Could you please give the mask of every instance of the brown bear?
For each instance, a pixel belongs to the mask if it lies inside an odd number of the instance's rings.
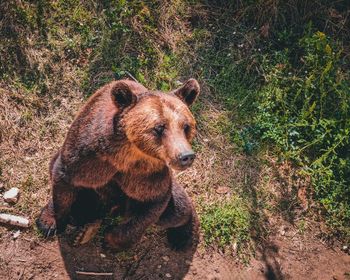
[[[106,229],[104,235],[105,245],[115,249],[125,249],[139,241],[149,226],[155,224],[167,229],[168,240],[173,247],[179,249],[189,247],[197,242],[198,219],[191,201],[185,191],[175,180],[172,169],[183,170],[192,165],[195,155],[190,144],[195,134],[196,127],[194,118],[188,107],[194,102],[200,91],[199,83],[194,79],[190,79],[179,88],[169,93],[149,90],[139,83],[128,80],[115,81],[106,85],[93,94],[78,114],[70,128],[62,146],[50,162],[50,179],[52,186],[52,198],[42,210],[36,222],[39,229],[46,237],[64,230],[75,207],[81,213],[98,212],[96,204],[90,204],[89,199],[94,201],[98,200],[119,209],[127,218],[124,222]],[[100,217],[96,216],[87,218],[92,220]]]

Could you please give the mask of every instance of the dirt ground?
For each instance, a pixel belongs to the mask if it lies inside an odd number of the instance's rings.
[[[272,234],[248,265],[243,264],[233,257],[224,256],[212,250],[205,249],[200,245],[195,252],[189,252],[185,253],[172,251],[167,245],[164,234],[156,232],[148,234],[136,248],[130,252],[118,254],[103,250],[99,240],[94,240],[87,244],[77,247],[71,247],[65,235],[51,240],[45,241],[34,238],[32,234],[23,232],[16,240],[12,238],[14,230],[10,230],[1,237],[0,248],[1,253],[0,262],[0,279],[142,279],[220,279],[224,280],[235,279],[350,279],[350,256],[333,246],[329,247],[321,242],[319,238],[313,236],[311,232],[302,234],[289,225],[284,224],[279,231]],[[82,275],[80,272],[107,273],[107,275]]]

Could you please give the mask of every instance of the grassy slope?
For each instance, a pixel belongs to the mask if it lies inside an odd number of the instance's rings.
[[[217,5],[211,4],[209,17],[195,29],[195,34],[205,37],[207,44],[199,47],[201,75],[220,101],[230,112],[230,122],[226,130],[232,142],[236,143],[238,148],[248,154],[273,153],[278,159],[281,169],[289,162],[293,164],[296,174],[290,171],[289,186],[292,200],[278,203],[293,216],[293,208],[298,208],[297,199],[304,201],[302,208],[308,208],[307,199],[316,201],[317,206],[313,208],[323,213],[332,229],[348,240],[350,236],[349,225],[350,218],[349,183],[350,160],[348,151],[349,127],[349,88],[350,74],[348,68],[350,30],[346,27],[348,23],[347,14],[350,7],[345,1],[332,2],[324,1],[301,3],[294,1],[276,2],[253,1],[249,3],[236,3],[221,1]]]
[[[51,155],[58,148],[75,113],[85,98],[101,85],[113,79],[123,77],[127,71],[148,87],[166,90],[174,87],[177,81],[191,76],[201,80],[203,91],[200,103],[193,108],[199,124],[199,133],[195,146],[199,155],[195,167],[190,171],[179,175],[199,208],[205,241],[227,252],[237,252],[246,257],[267,233],[267,221],[270,216],[277,214],[292,222],[300,206],[297,196],[299,189],[307,189],[308,179],[300,179],[288,163],[278,164],[265,153],[257,156],[255,147],[260,143],[249,134],[249,119],[255,111],[253,100],[260,89],[263,76],[259,67],[260,60],[270,54],[270,41],[277,32],[275,22],[282,22],[286,25],[297,15],[291,12],[291,18],[285,18],[277,11],[273,1],[266,7],[256,4],[244,6],[223,1],[216,6],[200,1],[172,1],[164,5],[157,1],[144,1],[131,4],[127,1],[103,2],[70,0],[66,1],[40,1],[36,4],[24,1],[16,5],[10,2],[0,4],[2,18],[0,22],[2,41],[0,48],[1,59],[0,120],[0,180],[6,189],[18,185],[22,191],[22,199],[14,207],[0,206],[4,210],[34,217],[49,195],[47,183],[47,164]],[[251,19],[262,8],[267,11],[257,18]],[[277,16],[270,18],[268,11],[272,11]]]

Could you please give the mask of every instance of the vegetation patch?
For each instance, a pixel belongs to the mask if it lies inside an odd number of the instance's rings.
[[[275,2],[252,1],[243,3],[226,2],[221,5],[208,5],[210,10],[218,9],[217,13],[210,14],[196,32],[206,39],[209,44],[197,44],[199,52],[202,56],[200,66],[202,78],[209,84],[216,96],[230,112],[231,123],[227,124],[229,137],[243,152],[260,157],[268,151],[278,158],[279,162],[290,161],[301,171],[296,176],[310,178],[309,190],[310,198],[317,202],[317,209],[321,209],[329,225],[342,236],[350,239],[350,210],[349,191],[350,165],[349,142],[350,120],[349,93],[350,73],[348,67],[349,30],[345,28],[342,18],[347,21],[342,11],[346,6],[344,1],[334,3],[323,1],[317,3],[311,0],[303,9],[294,1]],[[331,27],[326,24],[329,17],[338,18]],[[307,5],[318,5],[318,10],[312,8]],[[269,18],[266,11],[275,16]],[[319,18],[322,13],[324,19]]]
[[[350,222],[350,194],[349,190],[350,166],[349,140],[350,126],[350,97],[349,93],[350,79],[350,72],[344,68],[346,59],[340,45],[320,31],[313,32],[309,31],[289,47],[275,52],[272,56],[264,57],[262,63],[264,70],[266,82],[260,91],[256,101],[257,113],[253,122],[252,126],[261,140],[274,146],[281,157],[292,161],[302,168],[300,175],[311,176],[313,188],[313,197],[321,203],[327,214],[329,223],[349,235],[346,229]]]
[[[241,199],[235,197],[228,200],[205,205],[202,210],[201,215],[201,227],[203,231],[206,245],[215,244],[222,250],[239,255],[249,252],[248,246],[251,241],[252,219],[250,212]]]

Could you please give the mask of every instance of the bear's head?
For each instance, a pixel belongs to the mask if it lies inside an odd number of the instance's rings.
[[[120,122],[128,140],[135,149],[147,156],[162,162],[171,167],[178,170],[183,170],[192,165],[195,155],[191,147],[191,143],[195,135],[196,125],[194,118],[189,109],[200,92],[200,88],[198,82],[194,79],[190,79],[179,88],[169,93],[148,90],[138,83],[129,81],[117,81],[111,91],[112,99],[117,107],[121,117]]]

